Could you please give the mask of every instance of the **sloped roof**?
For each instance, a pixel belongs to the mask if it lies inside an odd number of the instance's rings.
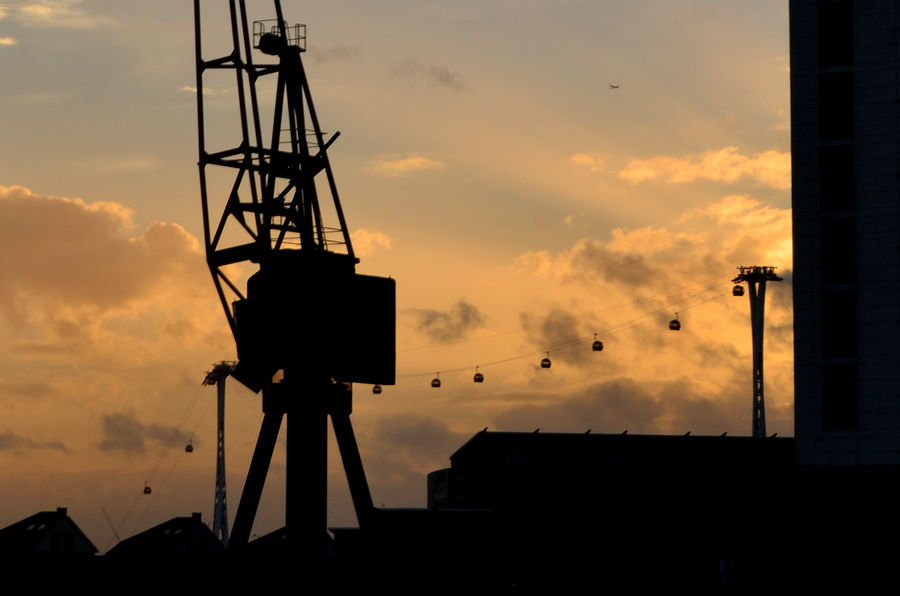
[[[209,527],[202,522],[200,513],[195,513],[188,517],[176,517],[120,542],[107,552],[107,556],[201,556],[221,554],[225,552],[225,548]]]
[[[98,550],[69,516],[65,507],[60,507],[55,511],[45,511],[37,513],[0,530],[0,552],[8,554],[31,554],[42,553],[65,554],[96,554]]]

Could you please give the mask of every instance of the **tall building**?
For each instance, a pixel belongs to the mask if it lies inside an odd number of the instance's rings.
[[[884,0],[790,0],[790,16],[794,263],[793,276],[795,365],[795,432],[799,464],[842,465],[900,464],[900,67],[900,2]]]

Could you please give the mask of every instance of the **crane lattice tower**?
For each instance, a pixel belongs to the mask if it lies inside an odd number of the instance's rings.
[[[331,419],[361,529],[371,522],[373,506],[350,422],[352,382],[393,384],[395,380],[395,282],[391,279],[356,274],[356,260],[327,151],[340,133],[326,135],[320,126],[300,56],[305,52],[306,26],[288,24],[284,19],[280,0],[273,0],[275,18],[249,23],[245,0],[194,0],[200,185],[207,263],[236,343],[238,360],[231,376],[255,392],[262,392],[263,421],[231,532],[229,550],[241,548],[248,541],[282,420],[288,418],[285,518],[289,547],[308,557],[323,559],[327,548],[327,419]],[[237,135],[221,145],[206,140],[214,119],[206,113],[205,79],[224,72],[236,81]],[[212,3],[227,9],[229,42],[222,52],[206,58],[201,7]],[[224,174],[226,182],[218,191],[212,187]],[[272,90],[270,101],[261,101],[262,92]],[[253,271],[244,284],[242,273]]]

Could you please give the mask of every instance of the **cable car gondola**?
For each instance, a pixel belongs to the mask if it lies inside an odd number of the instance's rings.
[[[143,494],[148,495],[152,493],[152,490],[148,482],[145,482],[145,485],[143,489]]]
[[[188,453],[192,453],[194,449],[192,445],[192,438],[185,447],[185,452]]]
[[[734,286],[732,292],[734,297],[735,296],[743,296],[744,294],[744,288],[743,286],[738,284]]]
[[[669,322],[668,327],[670,330],[674,331],[678,331],[681,329],[681,325],[678,319],[678,314],[676,311],[675,316],[675,318]]]
[[[372,393],[376,395],[380,395],[382,392],[382,386],[379,384],[375,384],[372,389]]]
[[[592,344],[592,350],[595,351],[602,351],[604,346],[603,345],[602,341],[601,341],[597,339],[597,335],[595,332],[594,336],[594,340]]]
[[[440,388],[441,386],[441,382],[439,378],[439,374],[438,372],[437,374],[438,376],[432,379],[431,383],[431,387],[434,388]]]
[[[474,375],[473,380],[475,383],[483,383],[484,381],[484,376],[482,373],[478,372],[478,367],[476,367],[476,371]]]
[[[549,369],[551,366],[551,361],[549,357],[549,352],[547,352],[547,356],[540,361],[540,367],[542,368]]]

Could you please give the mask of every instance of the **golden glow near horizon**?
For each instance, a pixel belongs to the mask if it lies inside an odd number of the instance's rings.
[[[398,383],[376,398],[368,386],[356,386],[353,421],[376,504],[424,506],[426,472],[449,465],[448,456],[479,429],[595,432],[749,434],[752,402],[750,324],[748,299],[732,297],[730,281],[739,265],[774,265],[786,281],[769,285],[766,315],[766,398],[768,431],[790,436],[793,424],[789,114],[787,7],[784,2],[463,2],[398,2],[393,10],[357,4],[283,2],[289,18],[310,26],[306,67],[323,128],[343,133],[329,153],[363,273],[394,277],[398,284]],[[125,3],[108,0],[0,1],[0,390],[0,526],[63,505],[102,551],[114,540],[99,507],[105,507],[123,537],[177,515],[200,511],[211,521],[215,460],[215,390],[199,385],[212,363],[235,357],[232,339],[203,261],[197,181],[192,11],[185,2]],[[233,516],[262,416],[259,398],[231,381],[227,408],[228,488]],[[254,532],[262,534],[283,525],[283,455],[277,455]],[[209,109],[224,136],[234,130],[234,92],[226,80],[209,89]],[[333,449],[330,524],[355,523]],[[665,327],[676,311],[683,326],[676,334]],[[269,3],[255,0],[249,8],[267,12]],[[151,498],[140,494],[146,480],[155,488]],[[589,350],[595,333],[606,349]],[[552,368],[537,365],[549,350]],[[472,383],[476,366],[486,381]],[[428,384],[439,371],[443,387]]]

